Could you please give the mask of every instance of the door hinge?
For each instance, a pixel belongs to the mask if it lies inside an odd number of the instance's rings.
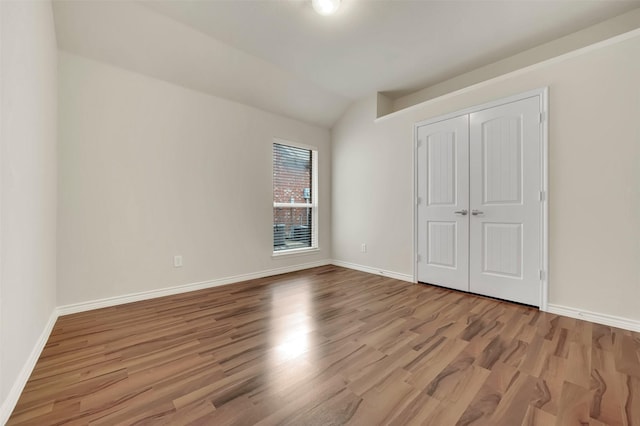
[[[539,200],[542,202],[546,201],[546,191],[540,191],[539,196]]]
[[[417,147],[421,147],[422,145],[422,141],[419,137],[416,141],[416,145]]]
[[[421,262],[422,259],[420,254],[417,254],[416,257],[417,262]]]
[[[422,203],[422,199],[421,197],[417,197],[416,200],[416,204],[419,205]]]
[[[546,111],[541,111],[539,115],[539,124],[540,124],[546,121],[547,117]]]
[[[542,270],[539,271],[539,276],[540,280],[546,280],[546,271]]]

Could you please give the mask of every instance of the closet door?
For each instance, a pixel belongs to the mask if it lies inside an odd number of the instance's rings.
[[[417,153],[418,157],[418,280],[455,289],[469,291],[468,280],[469,196],[468,115],[418,127],[417,131],[418,145]]]
[[[471,292],[538,306],[540,299],[541,217],[540,199],[541,177],[541,158],[540,101],[537,96],[470,114],[470,238],[469,279]]]

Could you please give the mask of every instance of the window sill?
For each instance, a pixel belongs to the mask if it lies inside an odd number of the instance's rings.
[[[293,249],[274,252],[272,254],[272,258],[288,257],[293,256],[307,255],[316,254],[320,252],[320,250],[317,246],[313,248]]]

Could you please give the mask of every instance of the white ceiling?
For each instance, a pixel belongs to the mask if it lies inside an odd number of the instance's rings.
[[[58,44],[63,49],[195,89],[329,128],[352,100],[380,91],[400,96],[425,87],[587,27],[640,6],[640,1],[514,0],[490,1],[474,0],[424,1],[372,0],[345,0],[336,15],[325,18],[314,13],[308,0],[253,1],[249,0],[207,1],[198,0],[129,2],[56,0],[54,4]]]

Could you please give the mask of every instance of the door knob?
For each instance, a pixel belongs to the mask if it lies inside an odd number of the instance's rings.
[[[468,214],[468,211],[465,209],[458,211],[454,211],[454,213],[460,215],[464,216]]]
[[[476,216],[479,215],[483,215],[484,213],[484,212],[474,209],[471,211],[472,215]]]

